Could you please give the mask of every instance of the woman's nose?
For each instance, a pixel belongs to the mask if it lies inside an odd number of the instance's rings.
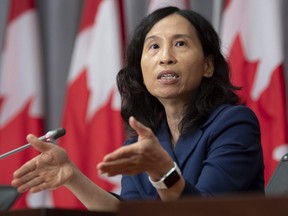
[[[161,54],[160,60],[160,64],[163,65],[168,64],[166,65],[175,64],[177,61],[172,51],[173,50],[167,49],[163,49],[162,56]]]

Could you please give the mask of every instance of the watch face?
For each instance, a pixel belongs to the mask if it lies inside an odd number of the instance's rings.
[[[180,178],[180,176],[175,169],[170,175],[165,178],[164,183],[165,184],[167,188],[171,188]]]

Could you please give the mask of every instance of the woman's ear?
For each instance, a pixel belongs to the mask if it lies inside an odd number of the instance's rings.
[[[214,70],[214,57],[210,55],[206,57],[205,62],[205,66],[204,71],[205,69],[203,76],[207,78],[209,78],[213,76]]]

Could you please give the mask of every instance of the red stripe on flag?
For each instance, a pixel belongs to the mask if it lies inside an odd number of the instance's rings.
[[[265,169],[265,174],[266,184],[272,175],[279,161],[279,156],[281,157],[287,152],[287,146],[284,152],[280,151],[278,156],[277,148],[282,148],[285,143],[287,145],[288,137],[287,130],[288,132],[285,101],[286,99],[284,82],[283,65],[279,65],[273,72],[270,82],[270,84],[267,88],[263,93],[257,102],[251,105],[257,114],[258,114],[262,133],[261,137],[262,141],[264,155]]]
[[[249,62],[244,55],[240,37],[238,36],[232,46],[229,59],[232,72],[232,82],[244,88],[239,93],[239,94],[246,104],[254,110],[258,117],[262,131],[261,136],[264,155],[265,171],[265,175],[266,183],[271,176],[278,162],[277,160],[273,159],[272,154],[279,144],[284,144],[288,139],[286,131],[288,131],[286,120],[286,111],[284,101],[285,103],[285,91],[283,70],[283,65],[280,65],[273,71],[269,86],[267,88],[256,101],[249,97],[253,85],[255,81],[255,75],[258,67],[259,61],[253,62]],[[243,76],[243,71],[245,71],[245,76]]]
[[[80,32],[87,28],[87,27],[91,27],[94,23],[95,19],[95,15],[100,3],[101,3],[102,0],[87,0],[84,2],[83,11],[83,15],[85,12],[85,16],[82,16],[81,22],[80,25],[79,32]]]
[[[27,143],[26,139],[26,135],[30,133],[39,136],[43,134],[43,113],[42,106],[41,71],[40,47],[38,31],[36,11],[32,10],[35,5],[33,0],[20,0],[11,2],[9,17],[10,21],[6,27],[5,32],[5,40],[3,51],[2,49],[0,84],[0,155],[6,152],[19,147]],[[13,172],[27,161],[39,153],[31,148],[11,155],[1,160],[0,166],[0,170],[2,174],[0,180],[0,184],[10,184],[12,178]],[[31,207],[32,202],[27,201],[27,193],[24,193],[13,208],[15,209]]]
[[[247,95],[249,95],[251,91],[252,86],[255,80],[255,75],[258,63],[257,61],[255,62],[251,62],[247,61],[244,55],[243,47],[241,41],[239,34],[238,34],[235,39],[234,43],[232,44],[230,54],[228,59],[232,73],[231,76],[232,83],[236,83],[239,87],[240,86],[244,88],[239,92],[238,93],[244,101],[246,104],[247,102]],[[245,76],[243,76],[243,71],[245,71]]]
[[[222,42],[224,48],[228,48],[226,54],[228,57],[232,73],[232,81],[235,85],[244,87],[239,94],[247,105],[252,108],[259,120],[261,129],[261,140],[264,154],[265,172],[265,182],[267,183],[274,171],[281,157],[288,152],[287,117],[285,81],[284,76],[283,61],[284,63],[283,51],[280,13],[281,5],[279,0],[269,1],[253,0],[255,1],[245,1],[229,0],[229,7],[226,5],[223,17]],[[269,30],[266,26],[270,26]]]
[[[10,11],[9,15],[8,22],[11,22],[23,13],[29,11],[27,10],[33,9],[35,8],[35,4],[34,0],[12,0],[10,3]]]
[[[90,93],[87,87],[87,71],[85,68],[80,74],[68,87],[64,109],[63,125],[66,130],[66,134],[59,142],[61,147],[65,148],[70,158],[80,169],[83,167],[89,167],[89,159],[86,154],[88,149],[87,145],[88,141],[86,121],[86,112]],[[65,188],[61,187],[53,192],[55,207],[70,208],[85,208],[75,197],[72,193]],[[87,160],[87,163],[84,161]]]
[[[225,10],[228,6],[229,8],[229,5],[231,1],[229,0],[224,0],[224,4],[223,9]]]
[[[104,189],[110,191],[115,189],[120,183],[110,179],[105,179],[98,175],[96,167],[106,154],[116,149],[123,143],[124,139],[123,125],[120,113],[120,100],[116,100],[119,96],[116,90],[116,74],[120,70],[122,57],[121,42],[123,40],[121,30],[120,11],[121,8],[118,1],[110,0],[105,0],[94,2],[94,6],[90,5],[91,1],[89,0],[85,5],[82,16],[83,21],[76,39],[75,48],[72,59],[72,64],[69,75],[66,99],[63,115],[63,126],[67,132],[66,136],[59,141],[61,146],[65,148],[70,158],[88,178]],[[84,206],[76,199],[74,195],[65,188],[61,187],[53,192],[55,205],[56,207],[67,208],[84,208]],[[91,11],[95,12],[93,18]],[[94,7],[93,11],[90,7]]]
[[[33,133],[39,136],[41,132],[39,131],[43,131],[43,119],[35,118],[31,118],[28,114],[31,108],[31,104],[32,100],[29,100],[26,105],[23,109],[17,116],[2,128],[0,128],[0,154],[7,152],[11,150],[19,147],[27,143],[26,138],[26,134]],[[32,148],[29,148],[1,160],[0,167],[1,175],[0,184],[5,184],[10,185],[14,171],[24,164],[26,162],[38,154],[40,154]],[[26,195],[27,193],[22,194],[13,207],[15,209],[27,208]],[[22,126],[25,125],[25,127]]]

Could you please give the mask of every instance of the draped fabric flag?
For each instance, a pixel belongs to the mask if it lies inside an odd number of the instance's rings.
[[[119,192],[120,182],[120,176],[113,178],[106,178],[98,174],[96,167],[106,154],[114,150],[123,144],[124,138],[123,124],[120,113],[120,97],[116,85],[116,75],[121,68],[123,59],[122,54],[122,49],[123,37],[121,29],[122,24],[121,1],[109,0],[86,0],[84,4],[82,18],[73,53],[71,66],[68,79],[66,102],[64,110],[63,125],[67,132],[65,136],[59,142],[61,146],[65,148],[70,158],[82,172],[98,185],[108,191]],[[56,207],[75,208],[83,208],[83,206],[65,187],[56,189],[53,193]]]
[[[265,179],[267,183],[276,167],[279,160],[287,151],[287,124],[285,94],[283,62],[284,61],[283,48],[283,44],[281,28],[281,0],[259,0],[247,1],[231,0],[225,5],[222,23],[222,45],[225,53],[231,65],[233,83],[239,86],[244,86],[240,94],[248,106],[252,108],[258,117],[261,128],[261,136],[264,154],[265,170]]]
[[[8,16],[3,47],[1,51],[0,74],[0,155],[26,143],[26,134],[31,133],[38,135],[43,135],[43,118],[41,73],[42,71],[39,39],[37,17],[34,0],[10,0],[10,12]],[[13,172],[27,161],[38,153],[31,148],[4,158],[0,160],[0,184],[10,184]],[[35,202],[34,196],[41,197],[43,193],[31,195],[26,193],[18,200],[14,208],[21,208],[39,206],[42,199],[39,199]]]
[[[181,9],[189,9],[190,5],[190,1],[188,0],[176,0],[178,1],[172,0],[149,0],[148,9],[148,13],[150,13],[159,8],[169,6],[175,6],[180,8]]]

